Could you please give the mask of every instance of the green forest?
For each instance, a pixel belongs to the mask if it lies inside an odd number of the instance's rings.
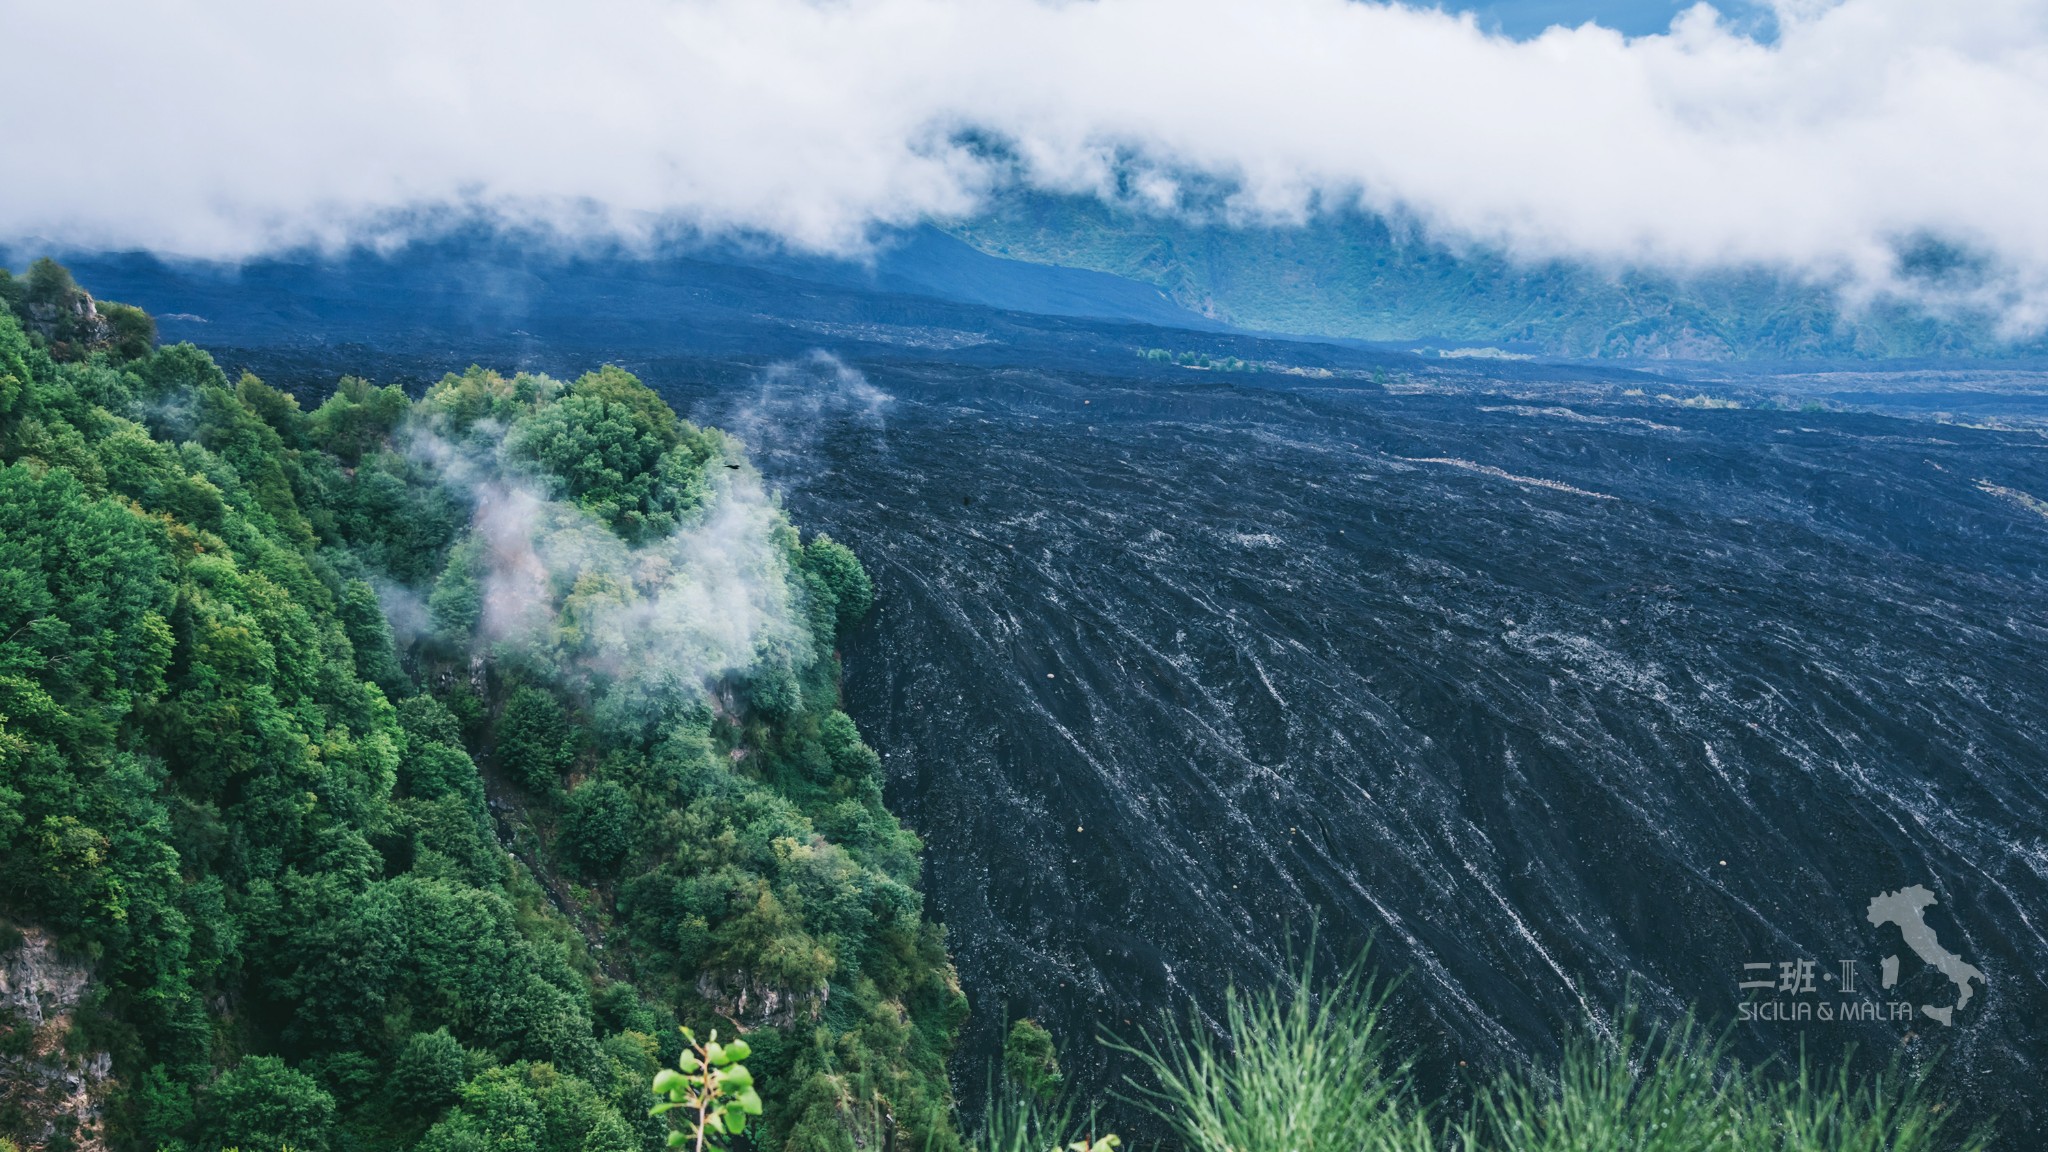
[[[141,310],[96,301],[48,260],[0,278],[0,952],[42,939],[92,976],[57,1037],[31,1019],[0,1019],[0,1055],[14,1072],[0,1099],[0,1135],[39,1144],[35,1062],[105,1067],[88,1121],[60,1113],[50,1147],[586,1152],[660,1147],[667,1129],[648,1113],[650,1078],[683,1050],[679,1026],[747,1033],[766,1104],[754,1146],[813,1152],[888,1144],[941,1151],[959,1146],[944,1062],[967,1010],[939,929],[922,914],[918,841],[883,808],[879,760],[839,706],[836,638],[869,611],[873,588],[848,547],[790,525],[732,438],[685,422],[628,372],[604,366],[572,382],[471,368],[411,397],[352,377],[310,406],[185,344],[159,348]]]

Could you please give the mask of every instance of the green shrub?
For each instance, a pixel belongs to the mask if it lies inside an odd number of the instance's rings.
[[[207,1141],[215,1147],[236,1147],[252,1152],[271,1152],[287,1147],[305,1152],[326,1152],[335,1118],[335,1100],[309,1076],[287,1067],[283,1061],[273,1056],[249,1056],[221,1076],[207,1093],[202,1110]]]
[[[494,730],[497,762],[514,781],[530,791],[543,795],[554,790],[574,757],[575,739],[562,706],[549,692],[529,686],[519,686],[508,697]]]
[[[410,750],[401,764],[399,782],[409,795],[423,799],[435,799],[448,794],[480,794],[474,765],[469,756],[458,747],[450,744],[421,742]]]
[[[585,782],[570,793],[563,815],[563,845],[572,860],[589,876],[607,876],[614,873],[632,845],[634,805],[626,790],[611,780]]]
[[[416,745],[436,742],[460,748],[465,741],[461,723],[446,703],[432,696],[418,695],[399,702],[396,709],[399,722],[409,739]]]
[[[471,646],[473,635],[482,620],[484,604],[485,558],[483,541],[473,535],[466,538],[451,549],[446,565],[437,578],[428,599],[428,613],[436,640],[449,651],[466,652]]]
[[[641,1144],[630,1128],[585,1079],[561,1073],[552,1064],[524,1062],[483,1071],[462,1087],[457,1108],[429,1130],[417,1147],[423,1152],[639,1152]]]
[[[805,572],[815,577],[813,596],[820,590],[831,606],[832,627],[816,638],[820,644],[829,644],[835,635],[843,633],[865,616],[872,606],[874,594],[871,580],[851,550],[833,540],[827,535],[819,534],[803,548],[802,565]]]
[[[354,652],[357,676],[375,683],[394,699],[410,694],[411,685],[397,659],[391,630],[373,588],[363,580],[348,580],[343,584],[337,599],[337,612]]]
[[[1144,1048],[1126,1048],[1146,1065],[1157,1081],[1149,1103],[1190,1152],[1317,1152],[1341,1149],[1429,1149],[1433,1141],[1425,1114],[1413,1098],[1406,1064],[1392,1064],[1380,1018],[1384,993],[1365,975],[1362,961],[1325,989],[1315,990],[1312,961],[1293,986],[1246,994],[1230,989],[1221,1014],[1229,1036],[1218,1039],[1195,1017]]]
[[[308,432],[312,442],[346,463],[355,464],[366,453],[385,443],[410,411],[410,401],[397,386],[375,387],[359,377],[343,377],[336,391],[308,418]]]
[[[519,417],[506,440],[507,452],[537,468],[555,490],[604,523],[630,544],[660,538],[675,530],[682,516],[701,504],[708,491],[704,476],[707,462],[724,449],[720,435],[703,432],[680,420],[660,397],[622,369],[608,365],[579,379],[560,400],[533,408]]]
[[[1971,1152],[1986,1145],[1982,1133],[1948,1136],[1936,1105],[1922,1097],[1917,1085],[1886,1073],[1859,1080],[1845,1066],[1829,1079],[1802,1065],[1787,1076],[1772,1076],[1769,1069],[1746,1069],[1730,1061],[1725,1050],[1688,1019],[1668,1030],[1639,1038],[1629,1021],[1612,1040],[1579,1039],[1572,1044],[1554,1077],[1533,1069],[1501,1077],[1483,1097],[1463,1136],[1469,1143],[1493,1152],[1573,1152],[1624,1148],[1636,1152],[1933,1152],[1937,1149]]]
[[[747,681],[746,698],[750,707],[772,721],[784,721],[797,714],[803,708],[804,700],[801,683],[793,671],[784,665],[771,665],[755,672]]]
[[[399,1108],[418,1116],[429,1117],[456,1100],[458,1092],[466,1078],[466,1058],[462,1045],[444,1028],[431,1032],[413,1034],[400,1053],[391,1076],[392,1100]]]
[[[833,772],[840,777],[855,781],[879,778],[881,770],[880,760],[876,753],[862,741],[850,717],[836,709],[826,715],[819,725],[819,741]]]
[[[1003,1072],[1008,1083],[1025,1096],[1040,1103],[1049,1104],[1058,1098],[1064,1083],[1051,1035],[1043,1026],[1027,1018],[1019,1018],[1006,1035],[1003,1051]]]
[[[119,303],[102,301],[98,305],[99,311],[108,324],[110,349],[118,359],[133,360],[147,355],[155,346],[156,328],[153,318],[141,308]]]

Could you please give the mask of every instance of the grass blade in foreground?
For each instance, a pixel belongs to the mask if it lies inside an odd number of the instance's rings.
[[[1437,1124],[1414,1090],[1408,1063],[1392,1063],[1379,1020],[1385,992],[1363,976],[1361,963],[1325,990],[1315,991],[1311,965],[1289,986],[1251,995],[1229,992],[1223,1015],[1228,1037],[1214,1036],[1194,1019],[1139,1047],[1112,1045],[1141,1059],[1156,1081],[1139,1101],[1162,1119],[1186,1152],[1717,1152],[1978,1152],[1990,1144],[1986,1132],[1956,1133],[1921,1085],[1892,1072],[1859,1079],[1845,1068],[1827,1078],[1804,1064],[1787,1077],[1741,1066],[1690,1017],[1668,1030],[1639,1033],[1629,1017],[1614,1041],[1583,1039],[1572,1044],[1555,1073],[1533,1066],[1506,1074],[1479,1095],[1463,1124]],[[983,1152],[1026,1152],[1027,1140],[1017,1139]]]

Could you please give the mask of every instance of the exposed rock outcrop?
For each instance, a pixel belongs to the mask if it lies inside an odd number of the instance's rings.
[[[25,328],[51,345],[101,346],[112,341],[114,334],[111,324],[100,311],[94,298],[84,290],[78,290],[70,299],[55,301],[29,301],[24,306],[26,321]]]
[[[744,971],[716,975],[707,972],[699,975],[696,987],[699,995],[719,1014],[744,1031],[760,1027],[787,1027],[800,1020],[814,1022],[821,1016],[829,994],[829,986],[794,991],[752,978]]]
[[[74,1034],[74,1015],[91,982],[90,968],[84,961],[61,955],[46,932],[36,928],[9,929],[0,924],[0,1113],[14,1119],[14,1130],[6,1134],[28,1150],[67,1145],[76,1152],[107,1152],[101,1111],[111,1085],[111,1058],[108,1052],[81,1050]]]

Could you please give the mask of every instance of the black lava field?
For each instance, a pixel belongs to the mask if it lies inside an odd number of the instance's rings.
[[[1312,925],[1339,960],[1373,941],[1372,964],[1394,977],[1396,1034],[1439,1090],[1616,1024],[1625,999],[1656,1020],[1694,1009],[1715,1026],[1736,1021],[1741,1000],[1783,1003],[1794,1019],[1740,1024],[1732,1039],[1751,1058],[1774,1054],[1934,1063],[2010,1132],[2036,1127],[2048,1032],[2048,681],[2039,652],[2048,635],[2048,504],[2048,439],[1872,416],[1388,394],[1380,389],[1260,388],[922,368],[869,375],[882,397],[852,394],[813,364],[750,399],[762,462],[800,520],[854,542],[879,583],[880,611],[846,653],[849,708],[889,764],[892,804],[929,843],[926,882],[977,1010],[959,1077],[971,1091],[1009,1018],[1032,1013],[1052,1025],[1085,1083],[1126,1073],[1093,1040],[1153,1027],[1165,1006],[1283,977]],[[1917,883],[1938,896],[1926,923],[1988,978],[1946,1029],[1914,1008],[1954,1003],[1956,988],[1865,915],[1871,897]],[[1813,991],[1738,991],[1748,965],[1805,961]],[[1796,1011],[1865,1000],[1900,1018],[1797,1020]],[[1878,987],[1884,956],[1903,955],[1897,987]]]

